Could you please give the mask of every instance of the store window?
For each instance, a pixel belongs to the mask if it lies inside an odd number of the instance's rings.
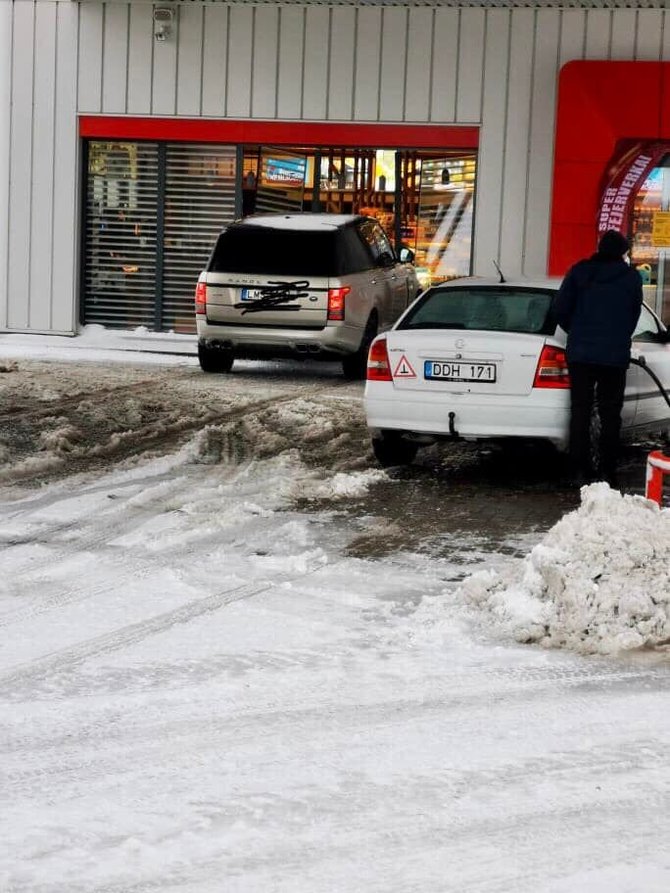
[[[419,278],[424,285],[470,274],[476,168],[475,152],[440,152],[375,149],[297,148],[290,150],[267,147],[244,147],[243,207],[245,215],[264,210],[311,211],[372,216],[380,222],[397,250],[404,245],[414,250]],[[269,180],[267,171],[272,173],[275,182]]]
[[[642,276],[645,301],[655,309],[664,321],[670,321],[670,153],[650,172],[634,199],[631,232],[631,260]]]

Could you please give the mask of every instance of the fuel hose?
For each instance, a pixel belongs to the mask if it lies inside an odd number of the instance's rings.
[[[670,397],[659,378],[647,364],[646,360],[643,356],[638,358],[631,358],[630,363],[638,366],[645,370],[655,383],[660,393],[663,397],[666,403],[670,406]]]

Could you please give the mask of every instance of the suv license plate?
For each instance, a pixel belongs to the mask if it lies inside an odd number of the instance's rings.
[[[241,288],[241,301],[252,301],[259,300],[262,296],[263,290],[259,288]]]
[[[424,378],[430,380],[470,382],[495,382],[497,370],[496,365],[492,363],[476,363],[460,361],[449,362],[439,361],[424,361]]]

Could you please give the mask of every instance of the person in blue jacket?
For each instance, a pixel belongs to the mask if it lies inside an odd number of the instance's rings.
[[[616,487],[621,419],[627,368],[630,361],[631,339],[639,318],[643,296],[641,275],[626,260],[630,247],[626,237],[614,230],[608,230],[600,239],[596,254],[574,265],[565,276],[556,299],[555,312],[558,323],[567,333],[567,360],[571,383],[570,452],[572,470],[579,483],[603,480]],[[600,435],[598,447],[598,464],[596,469],[592,461],[590,430],[594,401],[600,418]]]

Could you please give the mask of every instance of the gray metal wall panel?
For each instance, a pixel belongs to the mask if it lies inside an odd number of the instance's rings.
[[[103,35],[106,7],[102,5],[92,5],[82,8],[79,21],[79,28],[78,69],[81,74],[78,81],[78,110],[82,113],[100,113],[102,100]]]
[[[523,265],[524,273],[530,276],[543,275],[546,271],[546,261],[549,238],[549,214],[552,187],[556,77],[560,31],[560,12],[553,10],[538,10],[536,15],[530,120],[530,134],[526,199],[526,208],[524,216]]]
[[[479,122],[482,114],[482,103],[483,55],[487,12],[475,9],[463,9],[460,15],[460,31],[458,81],[458,87],[456,109],[456,119],[461,122]],[[498,33],[494,30],[488,37],[491,47],[506,39],[504,33]],[[499,17],[495,16],[492,22],[497,24]],[[499,25],[491,24],[494,29]]]
[[[456,111],[458,80],[459,56],[460,11],[456,9],[439,9],[435,12],[432,48],[431,98],[430,121],[450,123],[456,120]]]
[[[477,273],[489,275],[495,274],[492,261],[500,258],[500,248],[505,140],[505,115],[507,103],[507,82],[509,70],[509,34],[511,14],[508,10],[487,10],[482,119],[483,120],[477,177],[475,223],[477,234],[474,250],[474,265]]]
[[[250,8],[231,7],[229,14],[228,53],[227,75],[226,114],[230,117],[247,117],[251,115],[251,63],[253,47],[253,27],[254,9]]]
[[[277,114],[279,118],[296,119],[301,117],[302,94],[302,77],[304,57],[304,33],[305,19],[304,10],[297,8],[280,8],[279,60],[277,94]]]
[[[103,46],[102,87],[102,112],[107,113],[125,113],[127,101],[128,50],[129,6],[107,4],[105,11]]]
[[[402,121],[404,117],[408,20],[408,10],[403,7],[383,10],[380,82],[379,119],[383,121]]]
[[[34,71],[35,7],[31,4],[16,4],[14,8],[12,102],[9,212],[11,223],[9,234],[7,321],[9,328],[27,328],[30,320],[29,305],[30,298],[31,234],[33,119],[33,75]]]
[[[599,59],[603,60],[608,58],[611,38],[612,16],[610,10],[594,10],[589,13],[586,24],[586,32],[585,57],[591,59]]]
[[[202,76],[204,7],[192,6],[179,7],[178,38],[178,49],[177,106],[177,114],[193,117],[201,114],[202,100]]]
[[[302,87],[302,118],[320,120],[325,119],[327,112],[327,94],[329,30],[329,9],[317,7],[307,7],[305,11],[306,18],[305,27],[304,60]]]
[[[176,111],[177,79],[177,52],[178,40],[172,39],[161,42],[154,42],[152,74],[152,85],[151,106],[150,113],[158,115],[174,115]]]
[[[407,41],[407,58],[405,92],[403,115],[404,119],[409,121],[428,122],[430,115],[431,91],[432,84],[431,69],[433,58],[433,50],[432,41],[434,13],[433,9],[418,9],[413,11],[409,19]]]
[[[127,113],[132,114],[147,114],[151,107],[152,79],[154,45],[152,11],[151,7],[131,5],[130,10],[127,91]]]
[[[72,331],[75,324],[78,262],[78,210],[79,206],[78,177],[78,141],[76,119],[77,87],[77,72],[72,60],[77,58],[77,11],[59,4],[57,26],[55,96],[55,118],[52,252],[53,256],[51,292],[51,325],[54,330],[65,332]]]
[[[356,51],[356,70],[354,88],[354,118],[358,120],[377,121],[379,112],[381,32],[382,28],[382,9],[362,8],[358,12]]]
[[[269,119],[277,116],[277,86],[279,23],[279,7],[256,8],[254,19],[254,36],[251,63],[252,75],[251,116]]]
[[[337,120],[349,120],[352,116],[352,110],[355,34],[356,34],[356,18],[355,11],[351,9],[338,8],[331,11],[331,35],[329,51],[328,102],[328,117]]]
[[[642,61],[657,61],[661,59],[664,17],[664,12],[660,10],[646,10],[644,15],[638,16],[635,59]]]
[[[612,43],[610,57],[613,60],[622,60],[633,59],[635,56],[635,43],[637,23],[637,14],[636,10],[618,10],[612,24]]]
[[[0,328],[7,327],[8,293],[9,224],[9,181],[11,134],[12,117],[11,119],[13,8],[12,4],[0,4]]]
[[[586,14],[580,10],[563,10],[561,14],[561,23],[560,46],[559,67],[571,60],[583,59],[586,35]]]
[[[515,9],[510,12],[510,43],[506,106],[502,204],[500,216],[500,246],[499,261],[502,269],[514,274],[521,273],[526,204],[530,127],[533,51],[535,24],[535,10]]]
[[[218,117],[226,115],[226,97],[227,83],[226,79],[228,52],[228,22],[229,10],[225,7],[205,7],[202,77],[202,115]]]
[[[54,171],[53,165],[54,149],[55,74],[56,64],[56,3],[45,3],[35,5],[35,46],[33,92],[32,162],[31,179],[29,294],[29,309],[28,324],[32,328],[45,330],[51,328],[51,307],[52,299],[51,286],[53,258],[52,253]]]

